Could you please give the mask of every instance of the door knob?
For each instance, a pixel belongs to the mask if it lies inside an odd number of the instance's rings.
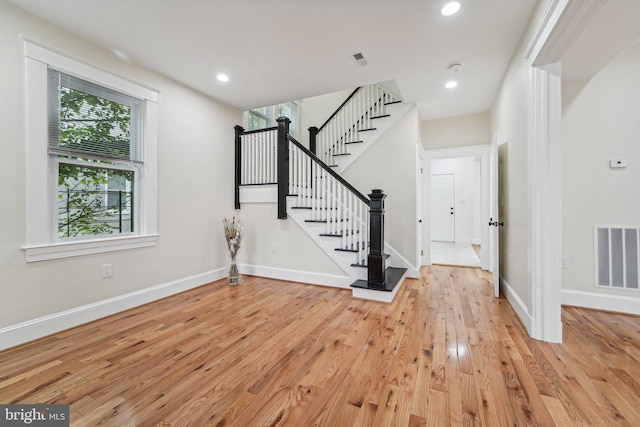
[[[493,221],[493,218],[490,218],[490,220],[488,224],[490,226],[504,226],[504,222],[502,220],[501,222]]]

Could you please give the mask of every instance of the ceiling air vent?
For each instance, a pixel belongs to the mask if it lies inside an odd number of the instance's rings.
[[[362,66],[366,66],[368,63],[363,54],[364,53],[359,52],[352,55],[358,65]]]

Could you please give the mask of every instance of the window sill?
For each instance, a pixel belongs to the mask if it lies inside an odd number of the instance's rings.
[[[26,262],[33,262],[71,257],[117,251],[132,249],[155,246],[157,243],[157,235],[146,235],[142,236],[122,237],[115,238],[101,239],[77,242],[68,242],[37,246],[24,247]]]

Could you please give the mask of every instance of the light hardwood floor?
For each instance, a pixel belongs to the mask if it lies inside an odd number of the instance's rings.
[[[420,280],[407,280],[392,305],[352,299],[349,291],[250,277],[241,286],[233,287],[217,282],[0,353],[0,403],[70,403],[72,426],[315,426],[448,426],[472,425],[499,426],[529,425],[588,426],[640,426],[640,318],[574,308],[563,308],[564,344],[556,345],[530,340],[507,301],[491,297],[490,276],[478,269],[435,266],[423,269]]]

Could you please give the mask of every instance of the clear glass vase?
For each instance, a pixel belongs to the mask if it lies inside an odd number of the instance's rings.
[[[236,260],[236,255],[231,256],[228,270],[228,285],[236,285],[241,284],[243,280],[239,268],[238,264]]]

